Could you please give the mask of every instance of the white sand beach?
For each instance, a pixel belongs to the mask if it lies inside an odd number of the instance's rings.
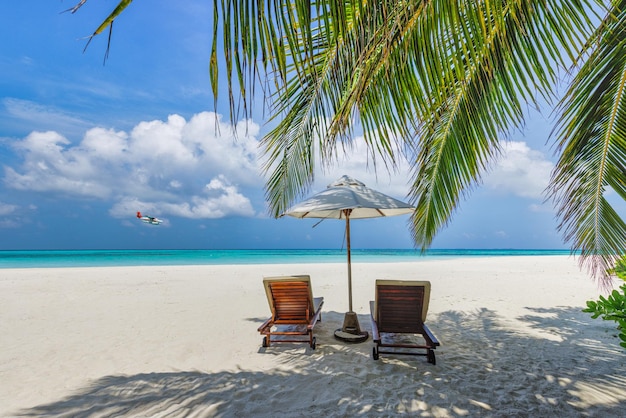
[[[0,269],[0,416],[93,417],[231,417],[368,416],[497,417],[523,416],[542,417],[622,417],[626,408],[626,352],[618,346],[615,325],[581,312],[586,300],[597,298],[601,291],[570,256],[514,256],[383,264],[353,263],[353,303],[363,329],[370,330],[369,303],[374,297],[374,281],[379,278],[432,281],[428,325],[441,341],[435,366],[422,357],[386,356],[372,360],[372,340],[353,345],[334,339],[333,331],[341,326],[348,304],[346,264],[250,265],[214,266],[21,269]],[[263,349],[257,328],[270,314],[262,283],[262,276],[310,274],[314,294],[325,298],[322,320],[316,328],[317,347],[314,351],[306,344],[282,344]]]

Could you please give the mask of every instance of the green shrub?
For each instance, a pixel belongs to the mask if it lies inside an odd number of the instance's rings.
[[[626,257],[624,257],[618,261],[613,271],[612,272],[620,278],[624,280],[626,280]]]
[[[615,321],[618,325],[620,342],[620,346],[626,349],[626,284],[625,284],[620,287],[621,293],[617,289],[612,291],[607,297],[600,296],[598,301],[587,301],[587,308],[582,311],[584,312],[591,313],[593,320],[601,316],[603,320],[610,320]]]

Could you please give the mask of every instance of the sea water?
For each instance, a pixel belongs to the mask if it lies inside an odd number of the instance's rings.
[[[347,253],[345,249],[313,249],[299,250],[295,249],[273,250],[263,250],[57,250],[35,251],[0,251],[0,268],[34,268],[79,267],[134,266],[185,265],[273,264],[328,263],[346,262]],[[352,249],[351,254],[352,262],[369,263],[406,262],[433,259],[468,257],[484,257],[542,255],[570,255],[570,250],[513,250],[439,249],[432,249],[423,254],[420,250],[404,249]]]

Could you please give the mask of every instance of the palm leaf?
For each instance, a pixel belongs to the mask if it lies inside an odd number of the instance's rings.
[[[109,33],[108,37],[107,44],[104,61],[107,59],[110,51],[111,40],[113,24],[114,20],[129,6],[132,0],[121,0],[115,8],[109,15],[88,38],[87,44],[85,46],[83,52],[87,49],[94,37],[102,33],[105,29],[109,28]],[[77,11],[87,0],[81,0],[74,8],[70,9],[73,13]]]
[[[275,46],[261,57],[274,83],[271,116],[278,124],[262,141],[266,156],[265,169],[269,176],[266,192],[273,215],[279,214],[305,192],[312,181],[315,161],[319,159],[325,164],[331,163],[340,148],[349,151],[355,126],[362,126],[373,159],[379,157],[391,168],[399,158],[408,158],[414,165],[411,199],[419,207],[413,220],[413,239],[423,248],[428,247],[436,233],[448,222],[461,197],[476,183],[498,150],[498,140],[512,129],[523,124],[523,102],[534,103],[536,92],[549,99],[556,76],[554,68],[565,65],[566,57],[575,58],[575,50],[585,39],[587,3],[583,1],[568,2],[535,0],[466,2],[443,0],[423,1],[335,2],[277,1],[272,4],[257,3],[258,10],[267,7],[266,18],[259,18],[259,44]],[[257,49],[249,48],[243,52],[249,62],[258,59]],[[242,34],[226,27],[224,38],[235,39]],[[226,69],[238,74],[246,69],[236,65]],[[248,100],[239,74],[242,101]],[[244,17],[247,26],[255,24]]]
[[[557,206],[561,221],[559,228],[573,248],[578,248],[582,251],[581,263],[606,286],[610,285],[609,271],[626,251],[626,225],[606,197],[611,190],[619,198],[626,200],[626,57],[622,52],[626,46],[626,2],[621,1],[608,13],[596,34],[597,42],[588,44],[591,49],[588,59],[580,69],[560,106],[562,115],[557,126],[558,146],[561,156],[553,172],[549,191]]]
[[[423,118],[426,124],[419,138],[420,149],[415,167],[411,197],[417,208],[412,225],[414,241],[424,249],[430,245],[437,232],[449,221],[462,196],[477,182],[489,163],[497,153],[499,140],[512,128],[523,124],[523,102],[535,102],[535,91],[540,92],[545,98],[550,98],[550,89],[555,80],[554,65],[563,63],[554,52],[581,43],[577,30],[589,24],[578,19],[585,4],[572,2],[564,7],[557,2],[543,8],[544,2],[521,1],[517,2],[482,2],[469,9],[462,2],[455,7],[448,3],[443,21],[433,24],[433,16],[442,15],[438,10],[433,10],[422,31],[415,35],[422,55],[422,68],[426,69],[422,77],[428,81],[431,97],[437,98]],[[436,40],[425,43],[421,39]],[[568,43],[562,45],[562,39],[567,39]]]

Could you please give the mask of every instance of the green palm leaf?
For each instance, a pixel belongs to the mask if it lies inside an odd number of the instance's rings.
[[[418,208],[412,222],[413,237],[417,245],[427,249],[436,234],[450,219],[461,198],[475,184],[498,151],[498,141],[514,128],[523,125],[524,103],[534,103],[537,93],[550,100],[556,77],[555,69],[576,58],[576,51],[585,40],[591,22],[586,17],[590,6],[585,1],[487,1],[473,2],[437,0],[418,2],[275,2],[276,18],[261,21],[270,39],[261,43],[278,46],[262,57],[276,88],[271,96],[273,105],[271,114],[278,125],[262,140],[267,159],[264,167],[268,173],[267,198],[275,216],[304,194],[312,181],[315,162],[331,163],[339,149],[349,150],[354,126],[362,126],[373,158],[379,157],[390,167],[400,158],[408,158],[414,168],[410,198]],[[252,52],[246,58],[252,62],[258,57]],[[236,38],[232,31],[224,34],[225,38]]]
[[[362,3],[344,2],[292,2],[293,8],[278,0],[276,7],[284,18],[263,21],[262,27],[272,28],[268,33],[277,35],[264,43],[283,46],[284,54],[264,54],[263,61],[270,69],[276,88],[272,97],[272,115],[278,125],[262,140],[267,159],[264,167],[268,173],[267,196],[273,213],[277,216],[306,191],[313,178],[316,151],[320,153],[322,164],[331,162],[340,149],[349,150],[354,127],[361,125],[373,158],[380,157],[389,168],[400,158],[408,158],[414,165],[411,199],[419,206],[412,224],[416,243],[426,249],[439,229],[447,223],[461,196],[476,182],[498,149],[498,141],[507,131],[523,122],[523,102],[534,102],[536,92],[548,97],[555,78],[553,69],[561,60],[562,50],[573,57],[572,45],[581,44],[580,31],[588,23],[581,18],[585,4],[538,1],[458,2],[440,0],[419,2],[382,1]],[[249,48],[246,60],[253,61],[258,57]],[[229,40],[240,32],[224,34]]]
[[[109,28],[109,33],[105,55],[105,62],[108,56],[110,50],[112,30],[114,21],[130,4],[133,0],[121,0],[115,8],[89,37],[84,49],[85,51],[89,45],[94,37],[102,33],[105,29]],[[87,0],[81,0],[75,6],[65,11],[71,11],[71,13],[75,13],[85,4]]]
[[[562,48],[574,55],[566,46],[580,44],[577,30],[587,24],[579,19],[581,3],[573,3],[563,6],[557,2],[541,9],[545,2],[522,1],[517,2],[480,2],[471,9],[461,3],[456,10],[449,5],[444,20],[435,26],[435,35],[425,32],[432,27],[432,16],[428,28],[418,34],[418,39],[434,39],[442,45],[420,44],[420,49],[427,71],[423,76],[431,87],[430,97],[445,97],[445,101],[436,101],[422,119],[427,123],[419,138],[419,148],[411,196],[417,207],[413,222],[413,234],[416,243],[426,249],[439,230],[448,223],[461,197],[477,182],[489,163],[498,151],[498,142],[510,129],[523,123],[523,102],[534,102],[536,90],[548,98],[555,78],[553,70],[554,64],[564,64],[554,52]],[[432,74],[443,74],[439,79],[432,78]],[[560,37],[567,39],[568,43],[562,45]]]
[[[582,251],[582,261],[595,277],[603,279],[605,285],[609,286],[608,271],[626,251],[626,225],[607,199],[607,194],[612,191],[622,199],[626,198],[626,57],[622,52],[626,46],[626,2],[620,2],[607,15],[595,36],[598,42],[590,43],[591,50],[589,57],[579,71],[561,104],[562,114],[558,126],[558,146],[561,156],[554,170],[549,192],[557,205],[562,222],[558,226],[572,246]]]

